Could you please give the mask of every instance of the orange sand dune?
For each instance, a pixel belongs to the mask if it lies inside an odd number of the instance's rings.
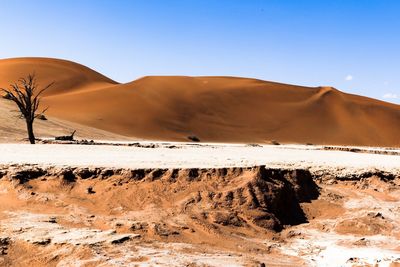
[[[106,87],[118,83],[82,65],[72,62],[64,60],[47,58],[13,58],[0,60],[0,86],[4,87],[16,81],[20,78],[35,73],[38,80],[38,84],[44,86],[50,83],[54,82],[54,84],[46,94],[49,95],[71,92],[77,90]]]
[[[152,139],[180,141],[187,140],[188,135],[196,135],[201,141],[224,142],[269,142],[273,140],[284,143],[300,143],[379,146],[400,146],[400,106],[360,96],[347,94],[330,87],[304,87],[244,78],[224,77],[185,77],[181,76],[145,77],[126,84],[119,84],[79,64],[55,59],[28,58],[0,60],[1,86],[5,86],[4,81],[10,81],[28,72],[35,71],[41,82],[56,81],[56,85],[49,91],[44,100],[46,106],[50,106],[49,114],[56,117],[128,136]]]

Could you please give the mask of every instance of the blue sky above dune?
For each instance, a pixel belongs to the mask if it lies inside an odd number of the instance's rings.
[[[311,1],[239,0],[188,0],[98,1],[2,0],[0,4],[1,15],[0,34],[0,58],[35,56],[63,58],[84,64],[120,82],[127,82],[145,75],[225,75],[250,77],[309,86],[330,85],[347,92],[360,94],[400,104],[400,1],[374,0]]]

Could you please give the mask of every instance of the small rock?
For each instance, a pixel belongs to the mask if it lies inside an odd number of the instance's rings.
[[[115,228],[116,226],[118,228],[123,226],[123,223],[119,222],[116,222],[115,224]]]
[[[328,185],[338,184],[336,183],[338,183],[336,179],[334,178],[327,180],[324,182]]]
[[[87,188],[87,192],[88,194],[92,194],[97,193],[93,190],[93,186],[92,188],[91,186]]]
[[[243,226],[244,222],[242,219],[235,214],[233,213],[227,213],[217,212],[213,214],[213,222],[221,225],[228,226],[230,225],[235,226]]]
[[[291,230],[286,234],[286,238],[291,238],[299,236],[301,236],[301,232],[296,231],[292,230]]]
[[[346,261],[349,262],[357,262],[359,259],[355,257],[351,257]]]
[[[367,246],[369,242],[366,238],[362,238],[358,240],[353,243],[353,245],[358,246]]]
[[[384,219],[384,216],[380,213],[379,212],[377,213],[372,217],[376,218],[379,218]]]
[[[147,223],[139,222],[133,222],[130,228],[130,230],[134,231],[139,230],[147,230],[148,226],[148,224]]]
[[[328,193],[327,196],[329,199],[334,200],[339,200],[344,198],[343,196],[333,193]],[[333,179],[331,180],[335,181],[336,183],[338,182]]]
[[[172,235],[178,235],[181,234],[177,231],[172,230],[168,229],[166,225],[164,224],[154,224],[154,233],[157,235],[165,237]]]
[[[56,218],[57,217],[50,217],[48,221],[50,223],[57,223]]]
[[[40,239],[32,241],[32,244],[39,245],[48,245],[51,241],[51,239],[49,238],[42,238],[44,239]]]
[[[0,237],[0,255],[6,255],[8,251],[8,247],[10,243],[10,238],[8,237]]]
[[[130,240],[133,238],[138,238],[141,236],[137,234],[135,235],[130,235],[120,236],[115,238],[111,240],[111,244],[120,244]]]

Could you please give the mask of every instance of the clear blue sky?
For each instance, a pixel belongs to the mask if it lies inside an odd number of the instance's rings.
[[[34,0],[0,0],[0,58],[36,56],[63,58],[84,64],[120,82],[127,82],[146,75],[226,75],[252,77],[269,80],[310,86],[329,85],[345,91],[400,103],[400,1],[394,0],[320,0],[316,1],[308,0],[180,0],[133,0],[129,1],[107,0]]]

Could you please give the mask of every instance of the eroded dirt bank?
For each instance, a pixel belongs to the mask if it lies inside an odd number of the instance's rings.
[[[260,266],[263,262],[269,266],[366,266],[395,266],[400,263],[400,180],[397,174],[375,171],[339,176],[324,172],[311,172],[305,169],[268,168],[261,166],[244,168],[134,169],[41,167],[32,165],[6,165],[0,167],[0,266],[7,266],[150,266],[156,265],[183,266]]]

